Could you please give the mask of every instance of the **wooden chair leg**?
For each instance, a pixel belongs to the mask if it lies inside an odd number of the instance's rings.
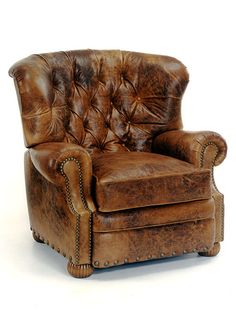
[[[211,257],[215,256],[219,253],[220,249],[220,243],[218,242],[216,243],[215,243],[213,247],[207,251],[205,252],[199,252],[198,254],[201,256]]]
[[[71,276],[78,278],[85,278],[90,276],[93,272],[94,268],[93,269],[92,265],[88,264],[75,265],[71,262],[68,262],[67,269]]]

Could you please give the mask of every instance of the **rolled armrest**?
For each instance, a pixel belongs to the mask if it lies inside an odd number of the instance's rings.
[[[92,164],[90,155],[85,149],[80,146],[75,144],[55,142],[41,144],[29,149],[32,162],[41,175],[53,184],[62,186],[65,189],[67,197],[67,202],[72,211],[83,212],[85,208],[94,211],[95,207],[91,197]]]
[[[158,136],[154,139],[153,146],[153,150],[154,152],[171,156],[193,164],[199,167],[203,167],[210,168],[214,166],[218,165],[225,159],[227,151],[227,145],[224,139],[218,134],[214,132],[208,131],[192,132],[180,130],[166,132]]]

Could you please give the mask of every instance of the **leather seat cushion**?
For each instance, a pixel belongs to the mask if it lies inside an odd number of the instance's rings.
[[[112,153],[101,153],[93,156],[93,175],[95,178],[95,197],[98,208],[101,212],[109,212],[134,208],[159,205],[178,203],[211,198],[210,175],[210,170],[206,169],[198,168],[186,162],[174,158],[152,153],[142,152],[114,152]]]

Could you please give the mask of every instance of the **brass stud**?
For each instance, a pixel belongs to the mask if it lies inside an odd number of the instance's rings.
[[[49,245],[49,241],[47,239],[46,244]]]
[[[53,250],[55,248],[53,244],[52,243],[51,247]]]
[[[194,248],[193,251],[194,252],[198,251]]]
[[[166,255],[163,253],[161,253],[161,257],[164,257]]]
[[[172,255],[175,256],[176,254],[175,250],[174,252],[173,250]]]
[[[151,259],[152,257],[152,255],[148,255],[148,259]]]
[[[139,261],[140,259],[139,255],[137,258],[136,256],[136,261]]]
[[[124,260],[124,263],[128,263],[128,259],[126,257]]]
[[[57,252],[60,253],[60,249],[58,248],[57,247]]]
[[[98,260],[97,262],[96,260],[94,263],[94,266],[98,266],[99,264]]]
[[[182,252],[185,254],[188,252],[185,250]]]
[[[62,253],[64,257],[66,257],[66,253],[64,252]]]
[[[109,265],[109,261],[106,261],[104,264],[104,266],[108,266]]]

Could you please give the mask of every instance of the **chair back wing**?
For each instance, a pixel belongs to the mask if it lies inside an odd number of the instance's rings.
[[[75,143],[84,147],[91,153],[122,150],[133,151],[151,151],[152,137],[167,130],[178,129],[182,127],[181,116],[181,99],[188,82],[188,74],[184,65],[172,57],[114,50],[112,51],[79,50],[74,51],[50,53],[30,56],[13,65],[9,71],[15,82],[22,119],[26,147],[46,142],[68,142]]]

